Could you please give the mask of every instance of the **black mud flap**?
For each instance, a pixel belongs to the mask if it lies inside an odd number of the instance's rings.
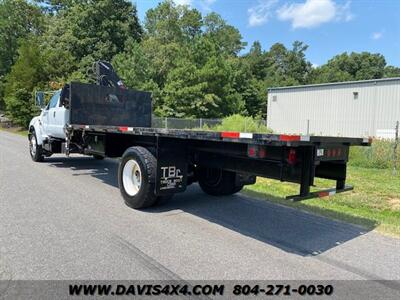
[[[187,152],[185,144],[178,140],[158,138],[157,145],[157,162],[156,187],[156,195],[163,196],[185,191],[187,184],[187,175],[188,163]]]

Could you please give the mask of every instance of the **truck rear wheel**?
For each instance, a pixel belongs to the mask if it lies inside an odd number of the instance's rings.
[[[42,162],[44,159],[43,150],[41,145],[38,145],[37,140],[36,134],[34,129],[33,128],[29,134],[29,149],[32,160],[36,162]]]
[[[240,191],[243,187],[243,185],[237,185],[236,180],[236,174],[237,173],[216,168],[212,168],[198,167],[197,172],[197,176],[199,184],[202,190],[206,193],[210,195],[216,196],[231,195]]]
[[[157,198],[155,194],[156,166],[156,159],[152,153],[145,148],[141,147],[130,147],[125,152],[122,157],[119,167],[118,174],[118,179],[120,191],[127,205],[132,208],[137,209],[153,206],[157,202]]]

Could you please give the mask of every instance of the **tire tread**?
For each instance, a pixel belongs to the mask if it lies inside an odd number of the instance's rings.
[[[204,192],[210,195],[215,196],[225,196],[234,194],[240,191],[243,187],[243,185],[239,186],[235,185],[236,177],[236,173],[230,171],[222,170],[222,177],[220,183],[216,186],[209,186],[204,179],[205,178],[204,173],[206,172],[207,168],[200,167],[198,171],[198,181],[201,188]]]
[[[122,157],[122,159],[128,155],[134,153],[138,156],[145,168],[145,172],[147,175],[147,183],[143,195],[141,195],[139,199],[134,196],[132,197],[123,193],[123,185],[121,175],[122,170],[119,170],[119,181],[121,193],[127,205],[132,208],[137,209],[144,208],[152,206],[157,202],[157,198],[154,192],[155,184],[156,163],[156,159],[152,153],[144,147],[137,146],[135,147],[131,147],[126,150]]]
[[[36,140],[36,151],[35,156],[32,156],[31,152],[30,155],[33,161],[36,162],[43,162],[44,160],[44,156],[42,146],[37,144],[37,138],[36,133],[34,129],[31,129],[30,133],[29,134],[29,139],[31,135],[34,135]]]

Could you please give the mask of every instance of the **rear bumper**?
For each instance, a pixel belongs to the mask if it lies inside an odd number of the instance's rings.
[[[349,185],[346,185],[345,187],[341,189],[333,188],[317,191],[308,193],[308,194],[303,196],[299,195],[296,195],[288,196],[285,198],[294,201],[300,201],[315,198],[321,198],[323,197],[335,195],[335,194],[353,190],[353,186]]]

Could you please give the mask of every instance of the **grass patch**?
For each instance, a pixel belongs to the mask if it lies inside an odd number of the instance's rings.
[[[206,125],[202,128],[206,130],[219,131],[234,131],[240,132],[263,133],[272,133],[272,130],[268,129],[265,124],[264,120],[258,120],[248,116],[248,117],[236,114],[230,116],[223,119],[221,124],[213,126],[208,126]]]
[[[374,168],[381,169],[392,168],[396,165],[397,169],[400,167],[400,145],[397,149],[397,161],[395,162],[393,161],[394,147],[394,141],[388,140],[383,140],[375,139],[370,147],[362,147],[358,146],[350,148],[350,153],[349,164],[353,166],[369,168]]]
[[[22,136],[26,136],[27,138],[28,134],[28,130],[24,129],[25,128],[15,127],[8,128],[2,127],[0,127],[0,130],[3,131],[4,131],[17,134]]]
[[[377,169],[349,166],[347,182],[356,188],[352,191],[330,197],[312,199],[301,202],[292,202],[283,198],[289,195],[298,194],[299,188],[299,184],[283,183],[276,180],[262,178],[258,178],[255,185],[248,186],[242,191],[246,194],[253,196],[265,198],[269,201],[300,209],[333,218],[360,225],[369,229],[375,229],[382,233],[393,236],[400,237],[400,175],[393,176],[391,170],[385,169]],[[333,187],[335,185],[334,181],[316,178],[317,189]]]

